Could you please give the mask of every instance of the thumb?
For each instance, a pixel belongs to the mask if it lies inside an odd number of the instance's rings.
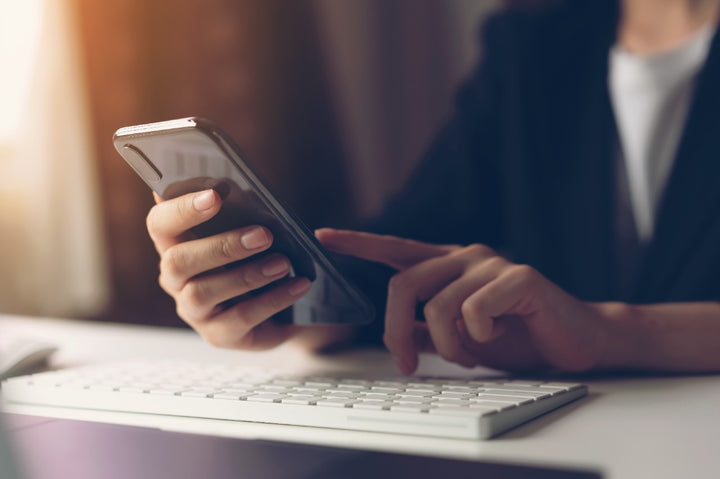
[[[403,270],[428,259],[446,254],[452,249],[448,246],[430,244],[392,236],[347,230],[339,230],[328,228],[323,228],[315,231],[318,240],[329,250],[339,253],[354,256],[371,261],[385,264],[399,270]]]

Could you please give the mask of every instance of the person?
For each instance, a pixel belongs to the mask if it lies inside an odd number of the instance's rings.
[[[455,111],[404,190],[368,228],[369,232],[322,229],[315,234],[328,249],[393,268],[386,291],[384,331],[341,328],[300,328],[267,319],[290,306],[310,288],[307,278],[285,279],[291,264],[278,254],[224,271],[216,268],[268,249],[273,241],[269,230],[255,224],[203,239],[190,239],[185,231],[217,214],[222,202],[212,189],[157,203],[147,217],[148,230],[161,257],[159,283],[176,301],[178,314],[214,346],[260,350],[293,339],[315,349],[368,334],[381,336],[403,374],[416,370],[419,350],[431,349],[450,361],[469,367],[480,364],[508,370],[557,369],[571,371],[626,369],[673,371],[720,371],[720,161],[720,40],[715,33],[720,7],[718,0],[566,0],[533,9],[508,9],[493,16],[483,28],[484,60],[459,92]],[[225,309],[218,304],[271,283],[276,286]],[[425,321],[416,320],[416,305],[423,304]]]

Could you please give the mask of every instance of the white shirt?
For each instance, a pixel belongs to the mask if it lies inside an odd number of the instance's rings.
[[[657,207],[668,178],[688,114],[697,75],[705,62],[715,30],[710,25],[694,35],[684,44],[675,50],[658,55],[648,56],[635,55],[616,45],[610,50],[608,85],[629,185],[631,202],[638,240],[644,245],[652,238]]]

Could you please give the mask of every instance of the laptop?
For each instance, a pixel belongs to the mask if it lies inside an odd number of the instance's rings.
[[[220,437],[165,431],[149,428],[11,414],[6,414],[2,420],[6,427],[0,426],[0,478],[5,479],[105,479],[195,479],[199,478],[218,479],[301,479],[389,477],[434,478],[450,475],[458,477],[490,477],[500,479],[596,479],[601,477],[598,472],[541,468],[485,462],[456,460],[269,441]],[[25,475],[20,475],[19,462]]]
[[[10,443],[10,440],[4,426],[3,422],[4,418],[0,414],[0,478],[5,479],[22,479],[15,458],[15,453]]]

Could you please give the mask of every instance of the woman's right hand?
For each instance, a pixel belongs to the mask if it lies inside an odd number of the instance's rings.
[[[279,254],[272,254],[228,268],[222,266],[249,258],[268,249],[273,241],[271,232],[263,226],[249,226],[198,239],[188,233],[189,229],[207,221],[219,212],[222,198],[213,190],[207,190],[164,201],[155,194],[156,204],[147,215],[147,229],[160,256],[160,286],[174,298],[179,316],[197,331],[210,344],[220,347],[242,349],[266,349],[280,343],[297,333],[297,326],[281,325],[267,319],[290,306],[309,290],[311,283],[307,278],[286,278],[291,266],[288,258]],[[277,285],[256,295],[248,295],[227,308],[221,305],[226,301],[244,295],[276,281]]]

